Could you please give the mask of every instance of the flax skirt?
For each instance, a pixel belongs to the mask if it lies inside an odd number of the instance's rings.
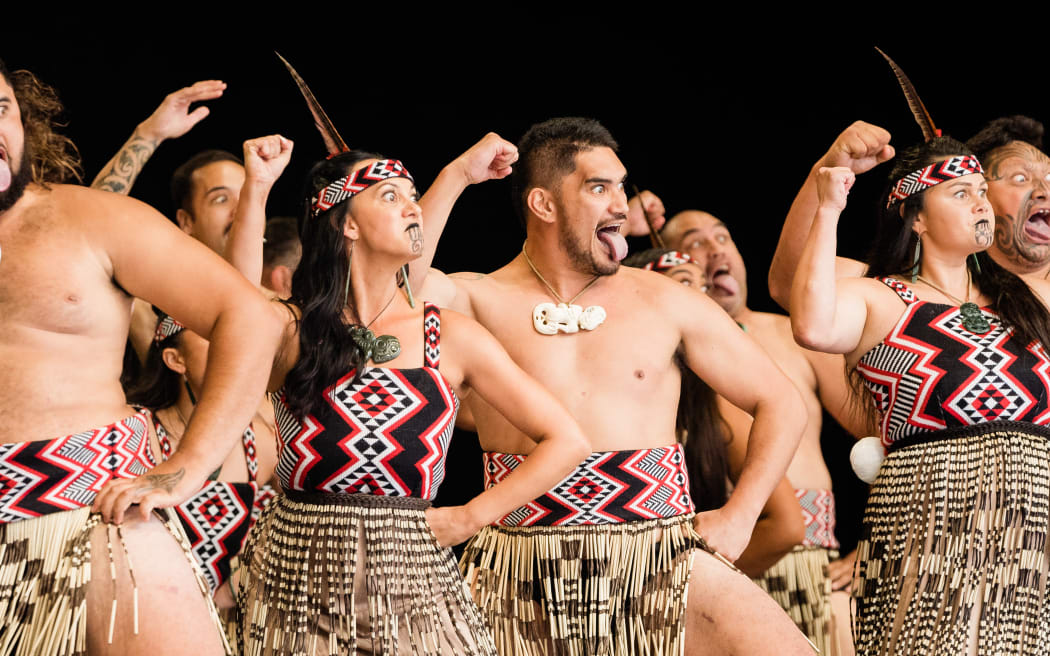
[[[1050,653],[1050,619],[1047,601],[1050,457],[1047,428],[1019,422],[995,422],[933,433],[894,450],[887,457],[872,488],[864,519],[856,569],[857,610],[854,629],[857,654],[924,654],[929,656],[967,654],[1025,655]]]
[[[693,550],[702,542],[692,529],[692,514],[677,517],[612,524],[572,526],[486,527],[468,543],[460,565],[476,599],[492,629],[499,653],[508,656],[581,656],[599,654],[678,655],[683,651],[686,594],[691,570]]]
[[[496,654],[490,633],[467,593],[451,550],[438,545],[423,514],[429,503],[421,498],[355,494],[309,494],[289,492],[274,498],[254,528],[243,553],[239,597],[243,656],[306,656],[356,654],[478,654],[488,656]]]
[[[101,521],[100,515],[91,513],[89,506],[78,509],[48,514],[41,517],[0,524],[0,656],[81,656],[86,653],[87,627],[87,585],[94,576],[110,577],[113,565],[104,561],[100,563],[91,563],[91,532]],[[159,508],[156,513],[182,548],[188,563],[196,573],[202,596],[208,601],[216,628],[221,633],[222,627],[211,600],[210,591],[193,558],[189,543],[173,511]],[[130,561],[118,529],[107,528],[108,539],[117,534],[117,545],[111,541],[108,548],[110,559]],[[132,598],[114,598],[113,613],[137,614],[137,587]]]

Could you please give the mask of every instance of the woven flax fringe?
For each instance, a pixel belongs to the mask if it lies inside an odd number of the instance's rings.
[[[580,656],[601,654],[674,655],[682,654],[686,595],[696,538],[692,530],[692,514],[677,517],[617,524],[553,527],[486,527],[468,543],[460,565],[475,597],[493,631],[500,655]]]
[[[356,495],[323,495],[333,503],[303,503],[282,495],[273,500],[254,529],[242,557],[240,606],[242,611],[242,652],[245,656],[373,654],[496,654],[491,638],[475,605],[468,597],[451,551],[436,544],[423,512],[429,504],[420,498]],[[355,575],[359,586],[355,596]]]
[[[90,506],[77,509],[49,514],[38,518],[0,524],[0,656],[81,656],[86,654],[87,624],[86,586],[92,577],[91,558],[91,531],[100,521],[100,515],[90,513]],[[178,521],[170,510],[158,510],[167,529],[180,544],[189,564],[195,571],[202,595],[209,605],[216,630],[222,630],[208,587],[193,559],[189,544]],[[118,601],[118,612],[132,613],[136,600],[121,597]],[[104,563],[95,567],[96,575],[110,576]],[[123,553],[119,546],[112,546],[113,553]]]
[[[870,492],[858,550],[856,578],[858,593],[855,639],[858,654],[914,654],[934,655],[980,654],[1013,655],[1050,654],[1047,591],[1048,556],[1047,549],[1050,454],[1043,430],[1022,423],[999,422],[956,432],[961,435],[901,448],[888,455]]]
[[[793,550],[764,572],[761,577],[753,579],[756,584],[770,595],[817,648],[821,654],[835,656],[831,634],[832,619],[831,596],[831,582],[827,575],[827,569],[830,559],[838,558],[836,553],[821,547],[796,546]]]

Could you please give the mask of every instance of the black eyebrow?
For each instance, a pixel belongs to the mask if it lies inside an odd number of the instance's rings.
[[[613,182],[611,179],[603,178],[590,178],[585,180],[585,183],[589,184],[594,183],[599,183],[610,184]]]
[[[230,191],[230,188],[224,185],[220,185],[207,190],[205,195],[209,195],[216,191],[223,190]]]

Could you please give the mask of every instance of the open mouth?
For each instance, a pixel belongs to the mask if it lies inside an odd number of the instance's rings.
[[[5,192],[10,187],[11,181],[11,172],[8,160],[8,154],[5,147],[0,147],[0,192]]]
[[[609,256],[617,262],[621,261],[626,257],[628,248],[625,238],[619,232],[622,222],[618,222],[600,227],[596,230],[596,235],[598,239],[604,246]]]
[[[735,295],[739,293],[739,284],[730,272],[728,264],[723,263],[708,271],[709,289],[712,294]]]
[[[1028,218],[1025,223],[1023,228],[1025,233],[1032,241],[1045,244],[1050,242],[1050,209],[1046,208],[1042,208],[1034,211]]]

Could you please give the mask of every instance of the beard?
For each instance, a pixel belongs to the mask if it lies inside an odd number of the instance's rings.
[[[7,190],[0,193],[0,212],[4,212],[11,208],[22,196],[31,179],[31,175],[29,163],[28,150],[24,148],[17,172],[12,170],[12,175],[10,184]]]
[[[618,270],[620,265],[612,256],[607,262],[597,260],[585,240],[580,240],[573,234],[563,207],[557,201],[559,222],[558,226],[559,244],[569,259],[572,267],[576,270],[598,276],[614,275]]]

